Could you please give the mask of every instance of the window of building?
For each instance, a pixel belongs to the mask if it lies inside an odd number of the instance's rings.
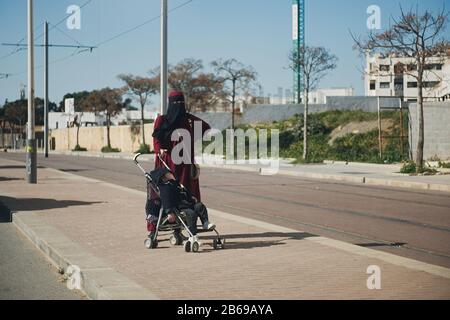
[[[389,89],[390,87],[390,83],[388,82],[380,82],[380,89]]]
[[[442,70],[443,65],[442,64],[438,64],[434,63],[436,64],[426,64],[424,67],[425,70]]]
[[[428,82],[424,82],[423,85],[424,88],[433,88],[439,85],[441,83],[438,81],[426,81]]]
[[[416,88],[418,87],[417,82],[408,82],[407,87],[410,88]]]
[[[389,72],[390,70],[390,65],[380,65],[379,70],[380,68],[380,72],[381,71]]]
[[[376,81],[372,80],[371,82],[370,80],[370,90],[376,90]]]

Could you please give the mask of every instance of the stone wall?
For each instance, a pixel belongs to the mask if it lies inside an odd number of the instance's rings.
[[[112,126],[110,129],[110,134],[111,144],[113,148],[117,148],[124,152],[128,152],[132,153],[139,149],[141,142],[141,135],[138,129],[136,132],[136,127],[128,126]],[[106,127],[81,127],[79,134],[79,144],[80,146],[88,149],[88,151],[100,151],[103,147],[107,145],[107,131]],[[49,139],[51,148],[54,143],[54,150],[61,151],[73,150],[76,146],[76,138],[77,128],[71,128],[69,129],[63,129],[51,130]],[[145,136],[147,144],[152,145],[153,124],[147,124],[145,127]]]

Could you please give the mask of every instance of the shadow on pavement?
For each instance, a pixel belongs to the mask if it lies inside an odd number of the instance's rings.
[[[0,182],[11,181],[15,181],[24,180],[24,178],[20,178],[6,177],[1,177],[0,175]]]
[[[2,202],[10,208],[12,212],[25,211],[39,211],[52,209],[65,208],[75,206],[86,206],[100,203],[104,202],[88,202],[69,200],[57,200],[53,199],[33,198],[15,198],[0,196],[0,202]]]
[[[19,169],[24,169],[25,171],[26,167],[25,165],[6,165],[4,166],[0,166],[0,170],[1,170],[5,169],[3,170],[10,169],[8,170]],[[39,166],[36,168],[41,169],[46,168],[42,166]]]
[[[7,207],[0,201],[0,223],[11,223],[12,221],[12,215],[10,209]]]
[[[68,173],[75,173],[80,172],[91,171],[88,169],[59,169],[59,171],[60,171]]]
[[[318,237],[314,234],[302,232],[292,233],[270,232],[265,233],[243,234],[222,235],[226,240],[226,250],[241,249],[247,249],[269,247],[276,246],[285,245],[287,240],[302,240],[313,237]],[[244,241],[240,242],[231,240],[247,239],[251,239],[253,238],[257,238],[262,240],[254,241]],[[215,237],[204,237],[205,240],[213,240]],[[278,238],[271,240],[264,240],[268,238]]]

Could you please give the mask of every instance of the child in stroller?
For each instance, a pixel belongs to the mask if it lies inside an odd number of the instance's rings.
[[[187,232],[189,236],[184,243],[184,248],[186,252],[198,252],[201,246],[201,242],[199,240],[198,233],[215,232],[217,236],[213,242],[214,249],[223,249],[226,241],[220,237],[215,225],[209,222],[208,213],[206,206],[193,197],[189,190],[179,183],[168,167],[155,170],[149,174],[142,167],[137,160],[139,154],[135,158],[135,163],[146,175],[149,190],[146,208],[150,234],[144,245],[149,249],[155,249],[158,245],[158,232],[173,232],[170,241],[172,245],[181,245],[185,239],[182,234],[183,230]],[[154,191],[159,195],[159,199],[152,200],[150,196],[150,190]],[[199,218],[202,223],[201,230],[197,226],[197,222]]]

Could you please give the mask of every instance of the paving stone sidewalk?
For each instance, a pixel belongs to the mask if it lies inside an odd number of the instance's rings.
[[[90,270],[86,270],[86,278],[98,279],[99,287],[108,288],[109,294],[92,296],[99,299],[128,297],[127,292],[134,291],[133,299],[142,292],[142,298],[177,299],[450,299],[450,269],[440,267],[280,227],[211,210],[212,218],[227,239],[227,250],[215,251],[211,248],[212,238],[204,238],[205,244],[202,252],[197,254],[186,254],[180,247],[172,248],[166,240],[162,242],[159,249],[152,251],[146,250],[143,245],[146,234],[144,213],[145,193],[49,169],[39,169],[39,185],[27,185],[24,180],[24,171],[20,163],[0,159],[0,200],[12,209],[18,226],[33,231],[38,239],[33,239],[42,250],[64,255],[70,246],[70,262],[80,266],[83,272],[85,254],[89,255]],[[380,266],[382,290],[368,290],[367,283],[369,266]],[[207,205],[213,208],[214,204],[204,199]],[[62,236],[65,243],[57,243]],[[55,250],[49,250],[47,246],[54,246]],[[57,232],[59,236],[54,236],[51,232]]]

